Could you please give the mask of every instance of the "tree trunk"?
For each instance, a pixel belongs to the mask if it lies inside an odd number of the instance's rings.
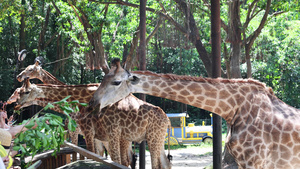
[[[230,61],[231,69],[230,73],[231,73],[230,77],[233,78],[241,78],[240,63],[240,52],[241,48],[240,44],[238,44],[234,43],[236,44],[231,44],[231,48],[230,55],[231,60]]]
[[[126,57],[126,62],[125,69],[130,70],[132,70],[130,69],[134,66],[134,62],[136,59],[136,52],[135,52],[138,45],[138,41],[140,37],[140,27],[138,27],[135,33],[134,33],[132,41],[130,47],[128,55]]]
[[[26,39],[25,30],[25,16],[24,12],[22,12],[20,22],[20,31],[19,42],[20,40],[19,44],[20,42],[19,47],[19,51],[20,51],[26,48],[25,43],[25,37]],[[22,0],[22,5],[25,5],[25,0]]]
[[[47,9],[47,13],[46,13],[44,25],[42,22],[41,30],[38,43],[38,56],[39,56],[41,51],[44,50],[45,46],[45,35],[49,21],[50,11],[51,11],[50,4]]]
[[[246,56],[247,71],[247,78],[252,78],[252,69],[251,62],[250,51],[251,47],[249,45],[245,44],[245,56],[246,54],[245,58]]]
[[[201,40],[198,28],[197,28],[195,20],[190,10],[188,10],[187,6],[186,1],[182,0],[175,0],[175,2],[179,5],[179,9],[185,14],[186,18],[189,18],[187,22],[188,22],[190,30],[190,32],[187,31],[188,37],[190,41],[194,44],[199,54],[199,56],[203,63],[205,67],[209,77],[211,77],[212,73],[212,70],[211,59],[208,54],[206,50],[201,41]],[[175,26],[176,28],[176,25]]]
[[[230,57],[228,55],[227,46],[226,48],[226,43],[224,43],[224,48],[223,46],[224,50],[223,50],[225,62],[226,68],[226,72],[227,78],[231,79],[229,78],[231,78],[231,74],[230,71],[231,73],[230,64]]]
[[[231,72],[231,78],[241,78],[240,63],[241,42],[241,35],[240,12],[240,2],[239,0],[235,0],[233,1],[229,1],[229,10],[228,8],[229,14],[229,29],[227,42],[230,42],[231,44],[230,58]]]
[[[58,35],[58,37],[56,41],[56,45],[57,53],[56,60],[59,60],[60,58],[60,43],[61,35]],[[57,76],[57,74],[59,70],[60,66],[60,62],[56,62],[54,65],[54,68],[52,74],[55,76]]]

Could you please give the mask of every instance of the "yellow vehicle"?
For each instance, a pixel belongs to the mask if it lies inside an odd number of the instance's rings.
[[[170,144],[171,145],[177,145],[180,143],[187,144],[191,143],[193,144],[202,142],[207,143],[212,143],[212,136],[213,138],[212,131],[212,125],[207,126],[203,124],[202,126],[195,126],[194,123],[188,123],[187,127],[186,125],[186,118],[188,118],[188,114],[186,113],[169,113],[171,114],[166,113],[169,118],[171,122]],[[168,132],[167,135],[165,139],[165,144],[169,143],[168,142]],[[211,116],[212,118],[212,113]]]

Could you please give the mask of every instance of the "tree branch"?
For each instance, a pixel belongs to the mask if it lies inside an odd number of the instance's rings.
[[[59,32],[55,32],[51,37],[52,38],[48,39],[44,46],[46,48],[52,41],[56,36],[58,33]]]
[[[153,30],[146,39],[146,44],[148,44],[150,40],[155,34],[157,32],[163,21],[164,20],[160,17],[159,17],[156,25],[154,29]]]
[[[253,44],[255,40],[258,36],[265,25],[266,22],[268,17],[268,13],[269,13],[272,0],[268,0],[267,3],[265,13],[261,21],[259,26],[258,27],[247,39],[247,44],[244,45],[247,45],[252,46],[252,44]]]

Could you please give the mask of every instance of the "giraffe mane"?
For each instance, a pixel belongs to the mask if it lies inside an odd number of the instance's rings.
[[[153,76],[165,78],[173,80],[182,80],[200,82],[207,82],[212,84],[221,83],[242,83],[246,84],[247,83],[254,84],[261,87],[262,88],[266,91],[275,96],[273,91],[271,87],[267,87],[266,84],[257,80],[249,78],[250,79],[240,79],[242,78],[237,79],[233,79],[217,78],[211,78],[197,77],[184,75],[168,74],[158,74],[153,72],[147,71],[132,71],[132,73],[144,75],[148,75]]]
[[[46,75],[50,77],[62,85],[64,85],[66,84],[62,82],[55,77],[50,73],[44,69],[40,69],[44,72],[42,73],[48,74]]]
[[[59,88],[72,87],[72,88],[75,87],[99,87],[99,84],[94,83],[92,84],[88,84],[74,85],[65,85],[67,84],[62,85],[48,84],[37,84],[35,85],[40,86],[43,87],[41,86],[50,87],[55,87]]]

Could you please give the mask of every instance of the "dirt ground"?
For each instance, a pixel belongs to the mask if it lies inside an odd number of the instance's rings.
[[[171,161],[172,165],[172,169],[202,169],[208,166],[212,165],[213,158],[212,157],[212,148],[205,148],[193,147],[189,147],[191,148],[172,150],[170,150],[170,154],[173,156],[173,160]],[[146,169],[151,169],[151,164],[150,153],[146,151]],[[139,164],[137,164],[137,168],[139,168]],[[166,154],[169,152],[165,150]]]

